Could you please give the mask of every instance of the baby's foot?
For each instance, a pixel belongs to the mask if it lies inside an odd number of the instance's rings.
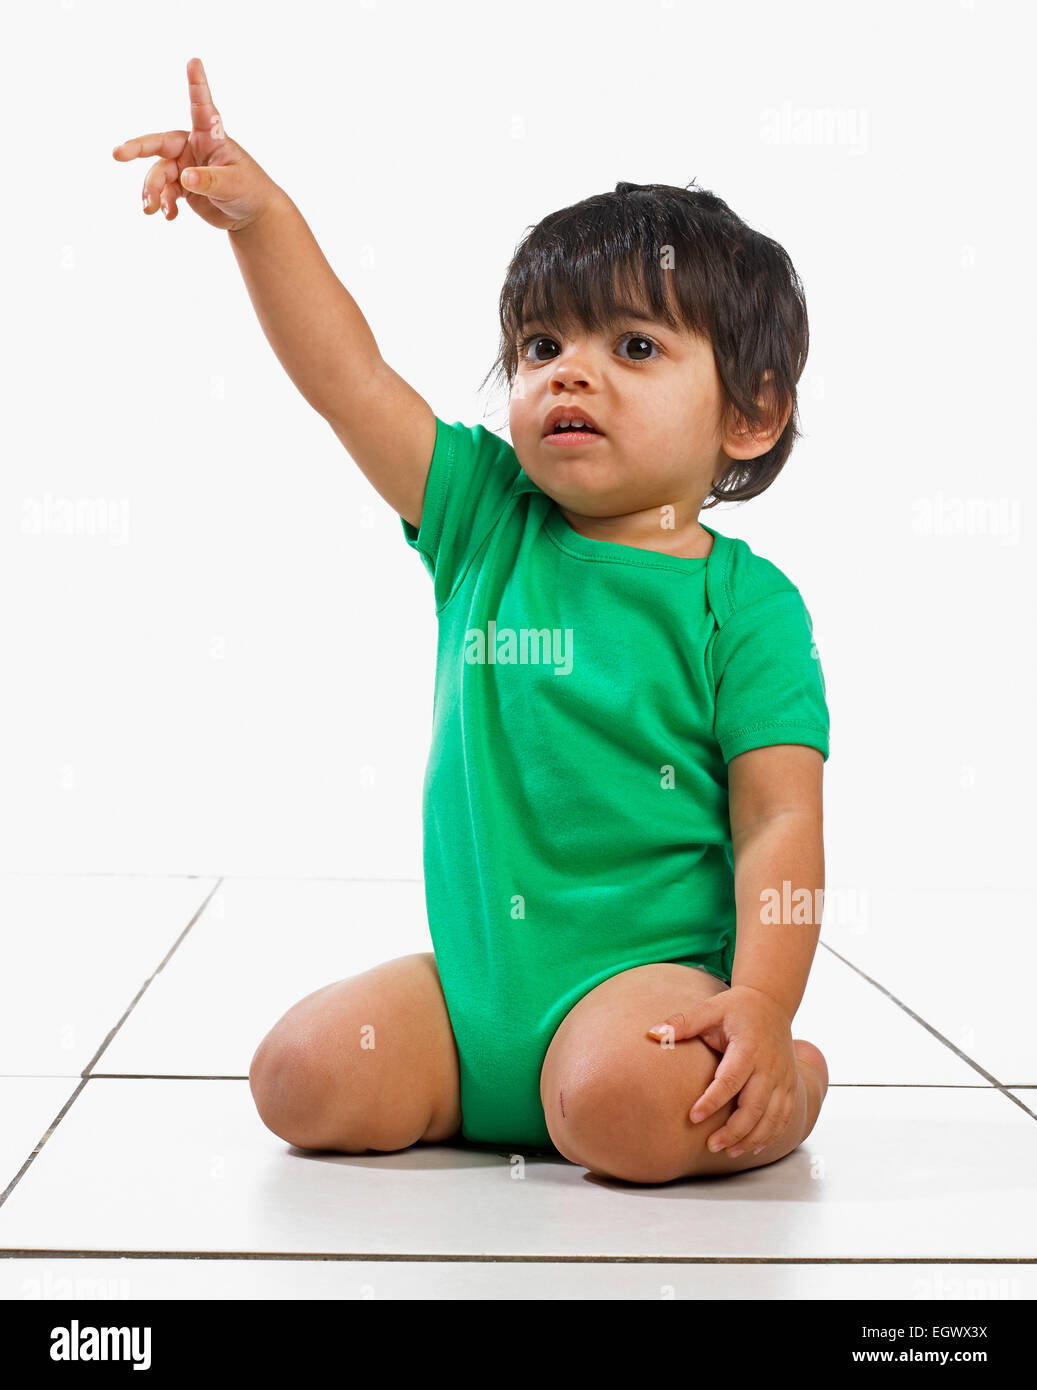
[[[825,1057],[815,1045],[805,1040],[793,1040],[793,1048],[799,1062],[806,1071],[805,1082],[807,1086],[810,1103],[809,1108],[812,1128],[828,1090],[829,1082],[829,1074]]]
[[[829,1081],[829,1075],[826,1060],[822,1052],[813,1044],[805,1040],[793,1040],[793,1046],[798,1058],[806,1063],[819,1073],[823,1082],[823,1088],[822,1095],[827,1092]]]

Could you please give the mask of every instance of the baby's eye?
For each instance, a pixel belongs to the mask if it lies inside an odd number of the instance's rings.
[[[520,344],[520,350],[521,354],[525,360],[539,361],[550,360],[539,357],[538,350],[541,344],[551,344],[557,348],[557,343],[552,339],[542,335],[538,336],[534,336],[527,338]],[[534,356],[531,360],[526,351],[527,347],[532,347],[534,351]]]
[[[638,353],[646,349],[658,349],[658,345],[651,339],[642,334],[636,333],[631,333],[624,336],[621,342],[629,342],[636,345],[636,349]],[[626,359],[632,361],[644,361],[651,360],[651,356],[636,356]]]

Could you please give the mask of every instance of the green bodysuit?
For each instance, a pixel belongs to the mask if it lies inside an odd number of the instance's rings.
[[[741,542],[705,527],[715,542],[707,558],[681,558],[582,536],[522,470],[511,444],[481,425],[446,424],[439,418],[419,530],[401,518],[406,542],[418,551],[433,581],[438,627],[432,740],[423,789],[423,852],[428,923],[460,1062],[462,1136],[472,1141],[552,1148],[539,1093],[539,1075],[551,1038],[568,1011],[595,986],[619,972],[647,963],[676,962],[706,968],[730,983],[736,919],[726,765],[736,754],[768,744],[807,744],[828,757],[829,718],[822,667],[812,641],[812,621],[798,590],[780,570]]]

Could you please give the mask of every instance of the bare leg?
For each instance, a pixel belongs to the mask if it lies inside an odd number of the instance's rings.
[[[362,973],[320,988],[293,1005],[259,1044],[250,1066],[249,1083],[262,1121],[276,1135],[299,1147],[353,1152],[401,1150],[417,1142],[438,1142],[456,1133],[461,1123],[457,1051],[433,953],[420,953],[388,961]]]
[[[726,984],[705,972],[670,963],[641,966],[617,974],[588,993],[563,1020],[547,1052],[541,1075],[541,1096],[551,1140],[565,1157],[603,1176],[656,1183],[700,1174],[732,1173],[774,1162],[801,1144],[815,1124],[827,1089],[827,1070],[821,1051],[804,1040],[795,1041],[799,1078],[795,1108],[784,1133],[758,1154],[711,1154],[706,1146],[709,1136],[723,1126],[737,1107],[737,1097],[697,1124],[690,1120],[689,1110],[714,1077],[721,1056],[697,1037],[666,1049],[645,1036],[655,1022],[725,990]]]

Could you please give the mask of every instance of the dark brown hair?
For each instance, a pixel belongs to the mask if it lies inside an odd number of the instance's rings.
[[[779,243],[747,226],[718,196],[703,188],[619,182],[613,192],[593,196],[551,214],[529,229],[513,255],[500,296],[501,348],[482,385],[493,375],[511,387],[518,368],[518,340],[522,323],[536,318],[561,325],[580,324],[589,332],[603,332],[619,317],[617,305],[633,296],[653,317],[709,338],[727,404],[752,429],[766,425],[769,410],[758,407],[757,398],[765,395],[765,372],[774,374],[764,404],[778,417],[791,404],[787,425],[771,449],[753,460],[734,460],[713,486],[703,508],[725,501],[744,501],[765,491],[781,471],[800,432],[796,388],[806,361],[809,338],[804,290],[789,256]]]

